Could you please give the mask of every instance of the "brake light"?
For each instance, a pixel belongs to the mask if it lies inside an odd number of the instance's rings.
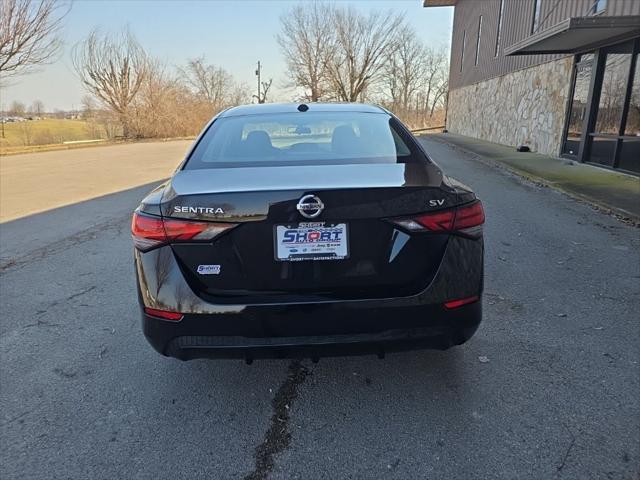
[[[218,236],[222,233],[235,227],[238,224],[224,223],[201,222],[175,219],[166,219],[137,212],[134,212],[132,223],[132,236],[135,247],[142,251],[147,251],[160,246],[170,243],[182,241],[208,241]]]
[[[479,226],[484,223],[485,219],[483,208],[481,202],[477,201],[470,205],[459,208],[457,210],[454,223],[453,230],[460,231]]]
[[[411,231],[452,232],[459,232],[474,236],[479,236],[482,231],[481,227],[485,220],[484,212],[481,202],[478,200],[470,204],[448,210],[427,213],[408,218],[394,219],[393,222]]]
[[[144,310],[147,315],[159,318],[166,320],[175,321],[179,321],[183,319],[184,315],[182,313],[160,310],[147,307],[144,307]]]
[[[456,214],[456,210],[450,210],[448,211],[431,213],[422,215],[415,217],[415,221],[420,225],[430,231],[451,231],[454,224]]]
[[[134,213],[132,223],[132,236],[135,247],[143,251],[146,251],[162,244],[166,242],[166,236],[161,217],[152,217],[135,212]]]

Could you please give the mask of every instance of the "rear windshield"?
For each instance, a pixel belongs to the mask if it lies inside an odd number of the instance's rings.
[[[401,137],[393,126],[395,122],[388,114],[348,112],[298,112],[294,113],[254,115],[220,118],[213,123],[197,145],[184,168],[189,169],[244,166],[301,164],[305,165],[326,164],[381,163],[404,163],[414,160],[416,154]]]

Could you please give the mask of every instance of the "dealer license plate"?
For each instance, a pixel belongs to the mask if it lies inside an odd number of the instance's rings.
[[[349,257],[347,223],[330,224],[323,222],[312,222],[289,225],[277,225],[275,239],[276,261],[301,261],[310,260],[314,261],[325,260],[341,260]]]

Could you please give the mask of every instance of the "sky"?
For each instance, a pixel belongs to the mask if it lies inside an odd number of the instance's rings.
[[[97,27],[104,32],[117,32],[127,25],[148,53],[172,67],[186,64],[186,59],[205,56],[207,62],[222,66],[238,80],[251,87],[256,85],[255,68],[259,59],[263,66],[263,79],[274,78],[269,101],[290,101],[295,93],[286,88],[285,63],[275,39],[280,29],[279,17],[298,2],[274,0],[182,0],[75,0],[69,13],[65,19],[62,34],[64,46],[55,63],[43,67],[36,72],[13,78],[10,85],[0,89],[0,110],[5,110],[15,99],[29,105],[36,99],[43,101],[47,111],[80,108],[81,97],[86,94],[72,69],[71,52],[73,45],[85,38],[91,30]],[[404,12],[408,22],[427,45],[449,49],[454,8],[422,8],[422,0],[337,0],[336,5],[351,5],[365,13],[371,10]]]

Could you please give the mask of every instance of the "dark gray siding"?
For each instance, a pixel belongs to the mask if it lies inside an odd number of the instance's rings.
[[[456,88],[471,84],[561,57],[557,55],[510,56],[506,57],[502,54],[505,48],[531,35],[535,0],[505,0],[502,24],[501,42],[499,54],[495,57],[495,50],[500,0],[458,0],[455,9],[453,26],[450,77],[450,88]],[[539,32],[567,18],[587,15],[595,0],[541,0],[541,6]],[[640,15],[640,0],[608,0],[606,10],[601,14],[610,16],[629,15]],[[483,15],[478,64],[474,65],[479,19],[479,15]],[[466,33],[466,43],[463,68],[461,73],[461,51],[464,30]]]

